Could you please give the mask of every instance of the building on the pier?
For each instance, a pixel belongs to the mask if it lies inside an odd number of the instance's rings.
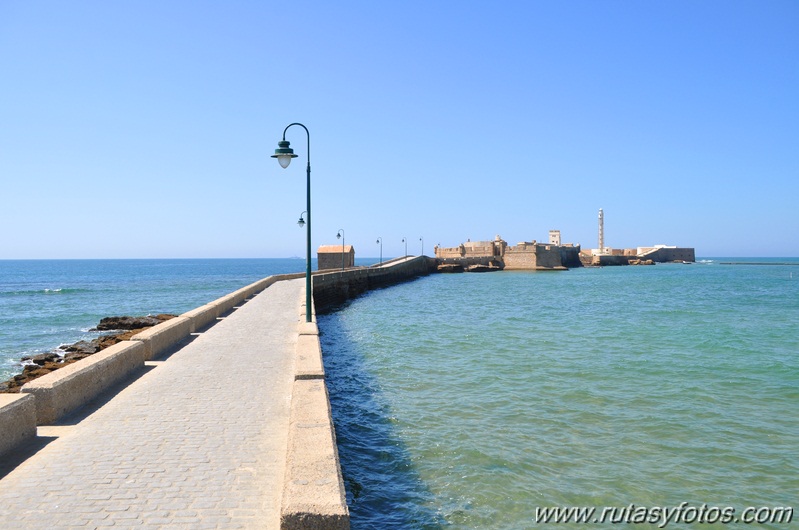
[[[355,258],[355,253],[353,245],[322,245],[317,249],[318,265],[318,270],[335,269],[340,269],[354,266]]]

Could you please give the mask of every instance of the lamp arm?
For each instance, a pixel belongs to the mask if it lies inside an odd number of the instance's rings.
[[[310,168],[310,135],[307,127],[300,123],[297,122],[289,124],[284,130],[283,137],[284,142],[286,138],[286,133],[288,129],[292,126],[297,125],[301,127],[305,130],[307,138],[307,146],[308,164],[308,168]]]

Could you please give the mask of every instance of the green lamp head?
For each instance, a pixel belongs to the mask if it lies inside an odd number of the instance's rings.
[[[279,148],[275,150],[275,154],[270,157],[277,158],[282,168],[287,168],[289,165],[292,158],[296,158],[298,156],[294,152],[289,146],[291,142],[284,140],[278,142]]]

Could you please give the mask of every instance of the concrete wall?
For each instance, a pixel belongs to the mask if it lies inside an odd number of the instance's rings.
[[[349,515],[337,447],[335,433],[326,385],[318,328],[315,322],[305,322],[304,295],[300,307],[301,321],[297,329],[298,334],[295,355],[295,378],[292,391],[285,478],[281,504],[281,530],[308,530],[312,529],[349,530]]]
[[[51,372],[22,386],[21,392],[32,394],[35,399],[37,425],[46,425],[54,422],[90,401],[112,386],[126,379],[135,371],[144,366],[146,349],[142,342],[123,341],[97,353]]]
[[[36,434],[36,413],[34,396],[26,394],[10,394],[2,393],[0,397],[0,456],[9,451],[35,438]]]

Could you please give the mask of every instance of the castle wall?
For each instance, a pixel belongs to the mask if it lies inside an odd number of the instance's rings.
[[[525,248],[517,249],[517,247],[509,247],[506,251],[503,259],[506,270],[533,270],[537,268],[538,258],[535,246]]]
[[[551,245],[538,245],[538,251],[537,268],[539,269],[543,268],[550,269],[564,268],[561,259],[560,247]]]
[[[435,254],[440,263],[456,263],[465,266],[477,264],[487,265],[492,263],[508,270],[536,270],[559,269],[582,266],[579,255],[581,247],[570,245],[557,245],[534,242],[521,242],[515,246],[509,248],[506,242],[499,238],[492,242],[468,242],[456,247],[436,247]]]
[[[562,259],[562,251],[565,247],[554,245],[547,245],[534,242],[523,242],[514,247],[508,247],[505,251],[503,258],[505,269],[514,270],[530,270],[561,269],[565,268]],[[579,249],[573,256],[579,264]],[[573,249],[577,247],[569,247]]]
[[[582,266],[582,262],[580,259],[580,246],[565,245],[567,246],[560,246],[559,249],[561,257],[561,264],[568,268],[576,268]]]
[[[680,261],[695,262],[695,248],[682,248],[676,247],[674,248],[660,248],[654,253],[654,257],[650,255],[647,256],[648,259],[652,259],[657,262],[665,262]]]

